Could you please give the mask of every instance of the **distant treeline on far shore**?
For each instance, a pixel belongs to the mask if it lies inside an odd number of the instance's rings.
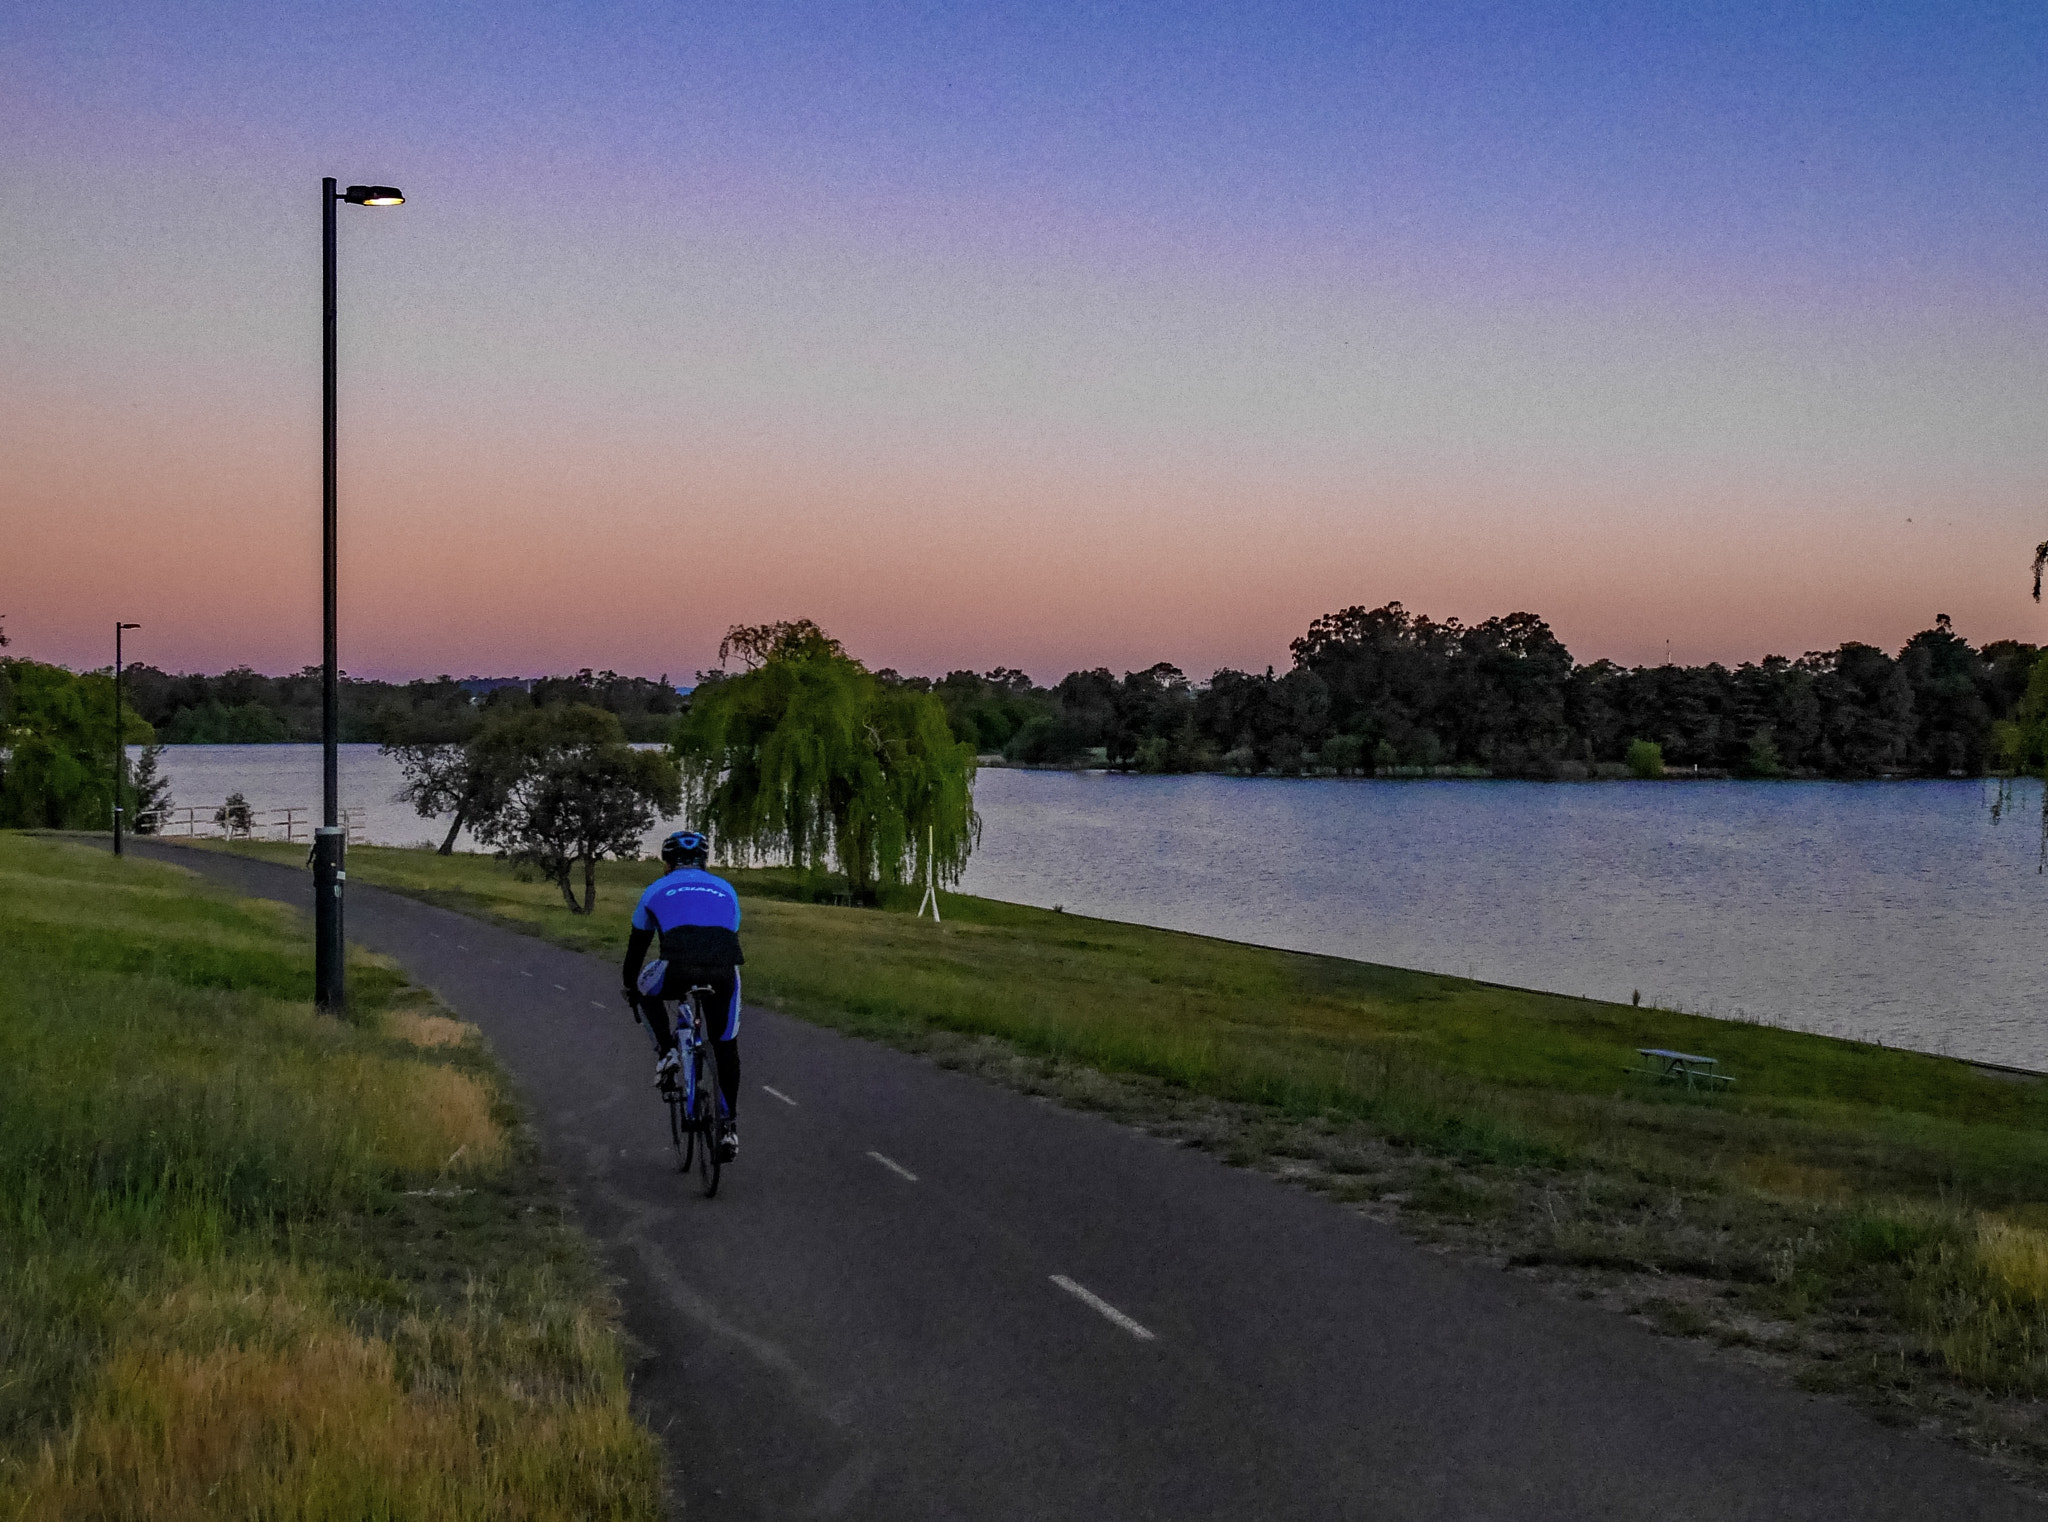
[[[1568,778],[1621,774],[1637,741],[1659,746],[1664,767],[1730,775],[1855,777],[1976,775],[2011,764],[2034,764],[2048,704],[2048,669],[2037,646],[2008,640],[1973,648],[1943,615],[1894,655],[1864,644],[1741,665],[1621,667],[1606,659],[1580,666],[1541,618],[1521,612],[1471,625],[1426,618],[1392,603],[1319,617],[1293,645],[1285,673],[1221,670],[1198,682],[1164,662],[1139,672],[1077,671],[1046,688],[1018,670],[954,671],[941,678],[876,674],[938,695],[960,740],[1016,765],[1107,765],[1136,771],[1417,775],[1455,769],[1501,776]],[[632,739],[664,740],[690,696],[668,682],[587,671],[529,682],[468,678],[392,683],[346,679],[341,690],[344,740],[412,744],[466,739],[489,713],[512,707],[586,702],[618,714]],[[219,676],[173,676],[139,665],[126,678],[135,708],[166,743],[309,741],[319,736],[319,672],[272,678],[242,668]]]
[[[688,698],[664,677],[651,679],[584,670],[572,676],[524,679],[447,677],[399,683],[343,677],[340,684],[341,738],[344,743],[429,743],[467,740],[487,714],[517,708],[583,703],[618,714],[632,741],[663,741]],[[315,743],[321,739],[322,677],[318,666],[288,676],[270,677],[243,667],[216,676],[168,674],[141,663],[125,668],[124,693],[136,712],[154,727],[158,741],[168,744]]]

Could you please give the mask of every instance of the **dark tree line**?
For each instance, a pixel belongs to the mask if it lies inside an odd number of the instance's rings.
[[[583,705],[616,715],[630,740],[664,741],[686,699],[665,677],[653,680],[585,669],[573,675],[530,681],[448,677],[397,683],[343,677],[340,687],[341,740],[387,744],[461,743],[473,736],[490,716],[509,712]],[[321,672],[314,666],[290,676],[270,677],[242,666],[219,675],[171,675],[144,664],[127,668],[124,685],[137,712],[166,744],[317,742],[321,728]]]
[[[1665,767],[1752,776],[1976,775],[2003,765],[1999,726],[2016,722],[2040,649],[2010,640],[1973,648],[1943,615],[1894,654],[1863,644],[1739,665],[1623,667],[1604,660],[1580,666],[1541,617],[1517,612],[1470,625],[1432,619],[1393,603],[1318,617],[1292,645],[1290,669],[1218,670],[1201,683],[1167,663],[1120,675],[1105,668],[1072,672],[1049,688],[1017,670],[955,671],[938,680],[877,671],[880,683],[938,697],[955,740],[1020,764],[1102,764],[1138,771],[1424,773],[1449,768],[1509,776],[1565,778],[1620,773],[1638,741],[1658,748]],[[402,684],[344,680],[342,738],[409,746],[463,744],[497,716],[582,705],[615,715],[630,741],[669,740],[690,698],[667,682],[588,671],[526,683],[443,678]],[[128,673],[135,711],[168,743],[318,739],[319,672],[272,678],[242,668],[217,676],[171,676],[142,665]]]
[[[1094,758],[1113,766],[1150,771],[1413,773],[1448,767],[1499,775],[1555,778],[1621,774],[1637,741],[1657,746],[1667,767],[1752,776],[1978,775],[2001,763],[1997,726],[2015,718],[2041,650],[2012,640],[1973,648],[1942,615],[1894,655],[1863,644],[1740,665],[1622,667],[1608,660],[1579,666],[1542,618],[1521,612],[1471,625],[1411,613],[1397,604],[1351,608],[1319,618],[1292,644],[1293,668],[1281,674],[1219,670],[1201,685],[1165,663],[1119,677],[1107,669],[1074,672],[1047,689],[1014,671],[954,672],[938,681],[882,675],[930,690],[941,699],[958,738],[1019,763],[1072,764]]]
[[[1856,641],[1792,660],[1778,655],[1731,669],[1720,664],[1624,668],[1606,660],[1579,667],[1542,619],[1520,613],[1472,626],[1435,622],[1391,604],[1375,610],[1352,609],[1317,620],[1293,648],[1298,666],[1330,682],[1335,728],[1358,736],[1372,755],[1386,745],[1402,764],[1423,764],[1432,748],[1446,761],[1513,775],[1557,775],[1621,763],[1636,739],[1659,745],[1666,765],[1765,775],[1783,772],[1844,777],[1981,774],[1993,759],[1993,725],[2008,716],[2024,692],[2039,649],[2008,640],[1977,650],[1955,633],[1946,615],[1908,641],[1896,657]]]

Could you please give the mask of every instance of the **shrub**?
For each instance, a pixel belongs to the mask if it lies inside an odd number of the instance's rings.
[[[1754,779],[1773,779],[1782,777],[1785,771],[1779,752],[1769,729],[1759,729],[1750,741],[1737,770],[1741,776]]]
[[[243,794],[238,791],[229,795],[222,806],[214,811],[214,823],[222,828],[231,837],[247,837],[253,832],[253,814],[251,806]]]
[[[1029,764],[1067,764],[1084,757],[1088,751],[1083,733],[1063,716],[1040,715],[1028,720],[1003,749],[1007,760]]]
[[[139,835],[159,833],[173,805],[169,779],[161,775],[160,765],[164,746],[152,742],[138,760],[130,784],[134,832]]]
[[[1661,746],[1651,741],[1638,739],[1631,742],[1625,756],[1625,763],[1632,777],[1645,780],[1662,778],[1666,773]]]
[[[1319,764],[1341,773],[1355,772],[1362,766],[1364,754],[1364,743],[1361,737],[1347,733],[1329,737],[1324,742],[1318,756]]]
[[[1893,1211],[1872,1210],[1853,1217],[1843,1229],[1843,1243],[1854,1261],[1869,1263],[1903,1263],[1912,1261],[1942,1236],[1942,1223],[1923,1213],[1903,1214]]]

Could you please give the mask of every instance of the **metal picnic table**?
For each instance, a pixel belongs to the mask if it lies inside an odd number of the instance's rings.
[[[1732,1078],[1717,1071],[1718,1061],[1711,1057],[1658,1048],[1642,1048],[1637,1051],[1648,1063],[1644,1069],[1633,1070],[1666,1082],[1682,1082],[1689,1090],[1734,1082]]]

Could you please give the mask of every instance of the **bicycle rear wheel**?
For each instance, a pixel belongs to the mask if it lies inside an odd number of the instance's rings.
[[[721,1090],[715,1049],[707,1039],[699,1046],[700,1060],[696,1083],[696,1113],[699,1124],[695,1137],[698,1171],[706,1198],[716,1196],[722,1165],[719,1146],[719,1107]]]

